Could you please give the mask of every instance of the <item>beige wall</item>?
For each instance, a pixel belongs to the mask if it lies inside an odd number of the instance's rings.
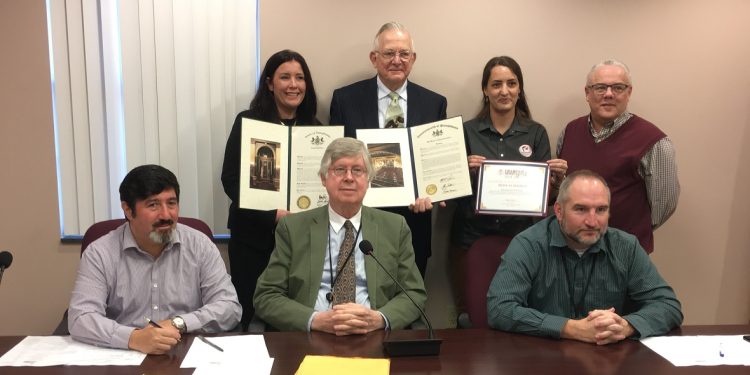
[[[412,79],[448,97],[450,115],[474,116],[480,99],[479,82],[482,65],[493,55],[507,54],[517,59],[523,68],[533,117],[547,126],[553,140],[565,122],[587,111],[583,93],[584,76],[592,64],[605,57],[617,57],[630,65],[635,83],[630,109],[659,125],[676,143],[683,192],[677,214],[656,233],[656,252],[652,257],[683,302],[687,324],[747,323],[750,318],[750,238],[747,215],[750,205],[745,192],[750,185],[749,152],[741,147],[750,143],[750,104],[747,98],[750,87],[750,25],[741,19],[750,13],[749,1],[604,1],[600,0],[503,2],[485,0],[443,1],[348,1],[260,0],[261,61],[282,48],[296,49],[309,60],[319,95],[320,119],[326,122],[332,89],[374,74],[367,59],[373,35],[381,23],[395,18],[412,29],[418,55]],[[51,333],[67,304],[78,261],[78,245],[60,245],[45,9],[43,0],[1,0],[0,11],[0,250],[11,249],[16,259],[0,284],[0,335]],[[441,327],[449,324],[442,312],[448,299],[442,282],[444,249],[438,247],[429,269],[430,313]]]

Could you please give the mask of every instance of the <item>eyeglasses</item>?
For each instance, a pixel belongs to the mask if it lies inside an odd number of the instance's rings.
[[[607,89],[611,89],[613,93],[618,95],[624,93],[630,86],[626,84],[620,83],[615,84],[593,84],[587,87],[590,89],[597,95],[604,95],[607,91]]]
[[[377,53],[387,60],[391,60],[395,57],[397,56],[403,61],[408,61],[412,58],[413,52],[408,50],[395,51],[393,50],[387,50],[382,52],[376,51],[376,53]]]
[[[347,168],[343,167],[337,167],[335,168],[331,168],[328,170],[332,171],[335,176],[340,177],[346,176],[347,172],[349,171],[353,177],[360,177],[368,173],[367,172],[366,170],[360,167]]]

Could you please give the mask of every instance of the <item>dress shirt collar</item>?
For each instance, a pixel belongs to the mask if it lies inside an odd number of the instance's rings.
[[[503,136],[507,136],[514,133],[519,132],[524,133],[528,133],[528,126],[521,126],[520,116],[517,112],[510,127]],[[491,118],[488,114],[488,116],[480,120],[479,125],[479,131],[484,132],[489,131],[497,134],[498,133],[492,124]]]
[[[389,95],[391,91],[381,80],[379,76],[377,76],[378,98],[380,100],[387,98],[390,100]],[[408,83],[407,79],[402,86],[396,90],[393,91],[399,95],[400,100],[407,101],[407,92],[406,88]]]
[[[350,219],[345,218],[334,211],[329,204],[328,208],[329,218],[329,223],[334,232],[338,234],[341,229],[346,221],[349,220],[358,232],[360,227],[361,222],[362,208],[360,207],[359,211]]]
[[[626,110],[619,116],[612,121],[605,124],[603,128],[598,132],[594,129],[592,119],[590,114],[588,117],[588,123],[589,129],[593,137],[598,141],[604,140],[605,139],[616,131],[626,122],[634,115]]]

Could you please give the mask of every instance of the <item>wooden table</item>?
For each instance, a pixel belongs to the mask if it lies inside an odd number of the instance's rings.
[[[469,329],[436,330],[436,335],[444,340],[439,357],[412,357],[391,359],[391,374],[638,374],[750,374],[750,368],[742,366],[688,367],[676,367],[637,341],[627,340],[617,344],[600,347],[575,341],[546,339],[491,330]],[[275,359],[272,374],[293,374],[306,354],[370,357],[383,357],[382,342],[385,333],[381,331],[362,336],[338,337],[321,333],[287,332],[269,332],[264,335],[269,352]],[[140,366],[72,367],[0,367],[0,375],[29,374],[191,374],[193,369],[180,369],[179,366],[193,339],[191,334],[167,356],[148,356]],[[750,334],[750,325],[729,326],[686,326],[672,332],[672,335],[720,334]],[[23,338],[19,336],[0,337],[0,353],[5,353]],[[425,331],[400,331],[389,333],[395,337],[424,337]]]

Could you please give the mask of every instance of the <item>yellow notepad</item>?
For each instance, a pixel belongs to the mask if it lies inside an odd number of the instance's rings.
[[[373,375],[380,375],[389,374],[390,366],[390,360],[385,358],[350,358],[327,356],[307,355],[303,360],[299,368],[296,373],[298,375],[331,375],[344,374]]]

